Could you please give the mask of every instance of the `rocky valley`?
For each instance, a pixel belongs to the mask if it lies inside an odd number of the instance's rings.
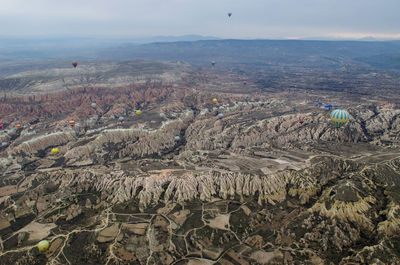
[[[180,62],[130,61],[126,62],[95,62],[79,65],[77,69],[58,67],[14,73],[1,78],[0,118],[4,124],[0,132],[0,141],[6,143],[0,147],[0,264],[191,264],[400,264],[400,115],[398,71],[351,67],[327,69],[317,67],[312,69],[259,67],[196,67]],[[341,128],[336,128],[329,118],[330,112],[315,104],[316,100],[338,105],[350,113],[350,121]],[[40,253],[36,244],[44,238],[50,242],[49,250]],[[52,154],[52,148],[58,148],[58,154]],[[72,128],[68,121],[76,122]]]

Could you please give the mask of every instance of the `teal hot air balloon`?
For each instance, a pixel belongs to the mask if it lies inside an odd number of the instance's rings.
[[[330,117],[332,121],[336,124],[337,128],[340,128],[349,121],[349,113],[345,110],[339,109],[337,109],[332,111]]]

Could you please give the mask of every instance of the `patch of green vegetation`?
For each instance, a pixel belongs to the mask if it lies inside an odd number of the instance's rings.
[[[129,218],[129,216],[125,215],[120,215],[116,214],[115,217],[116,215],[116,220],[119,222],[128,222]]]
[[[242,237],[246,232],[246,228],[250,227],[251,223],[251,218],[250,218],[246,215],[242,209],[239,210],[231,214],[229,222],[230,222],[231,230],[235,232],[239,237]]]
[[[378,248],[379,249],[376,249],[373,255],[373,257],[375,257],[379,259],[381,261],[385,263],[383,264],[390,264],[391,257],[390,253],[389,253]]]
[[[136,213],[140,213],[137,202],[135,200],[131,200],[120,204],[114,205],[112,209],[112,212],[117,213],[132,214]]]
[[[185,222],[182,226],[177,232],[177,234],[183,234],[187,232],[187,231],[191,229],[200,227],[204,225],[203,221],[202,220],[202,216],[201,212],[196,211],[189,214],[189,215]]]
[[[171,240],[175,247],[175,249],[179,254],[183,256],[187,254],[186,251],[186,247],[185,242],[183,237],[173,236],[175,235],[173,235]]]
[[[105,243],[101,244],[97,244],[93,246],[93,242],[95,242],[95,235],[90,232],[83,232],[81,233],[74,233],[70,235],[69,241],[63,251],[66,257],[71,264],[85,264],[90,265],[105,264],[106,255],[108,248],[108,244]]]
[[[392,251],[395,253],[398,258],[400,258],[400,237],[394,237],[390,239],[390,240],[393,245]]]
[[[242,205],[238,202],[235,202],[231,201],[228,203],[228,212],[229,212],[233,211],[237,209]]]

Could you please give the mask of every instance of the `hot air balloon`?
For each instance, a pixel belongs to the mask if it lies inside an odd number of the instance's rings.
[[[141,115],[142,113],[142,111],[140,110],[136,110],[136,115]]]
[[[218,102],[216,98],[213,98],[213,103],[217,103]]]
[[[231,17],[232,13],[228,13],[228,17]]]
[[[68,124],[72,127],[76,126],[75,125],[75,121],[69,121],[69,123]]]
[[[4,128],[3,127],[3,123],[1,121],[0,123],[0,129]]]
[[[324,104],[318,100],[315,100],[315,103],[320,106]]]
[[[22,128],[23,127],[19,124],[18,124],[15,126],[17,130],[21,130]]]
[[[119,119],[120,122],[123,122],[124,121],[124,117],[122,116],[120,116]]]
[[[219,119],[221,119],[225,116],[221,113],[219,113],[218,116]]]
[[[179,142],[181,140],[180,136],[175,136],[174,139],[175,142]]]
[[[339,109],[335,109],[337,110],[333,110],[330,115],[331,120],[335,123],[337,128],[340,128],[349,121],[349,113],[345,110]]]
[[[45,240],[43,240],[39,242],[37,246],[39,250],[40,251],[42,252],[47,250],[49,247],[50,246],[49,241]]]
[[[247,81],[245,81],[244,80],[243,85],[247,85]]]
[[[331,109],[333,106],[329,104],[330,105],[325,105],[324,107],[326,111],[327,109],[327,111]]]
[[[93,102],[92,104],[91,102],[91,107],[96,108],[97,106],[97,104]]]
[[[304,118],[300,117],[302,118],[299,118],[299,123],[302,124],[304,123]]]
[[[72,62],[73,67],[76,68],[78,64],[77,62]]]
[[[213,66],[215,66],[216,62],[214,61],[212,61],[211,64]]]
[[[2,141],[2,147],[4,147],[8,146],[8,143],[4,141],[3,143]]]
[[[59,149],[57,148],[52,148],[51,152],[55,155],[57,155],[59,153]]]

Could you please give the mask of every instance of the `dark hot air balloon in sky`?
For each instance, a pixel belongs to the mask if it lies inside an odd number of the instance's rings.
[[[76,68],[78,64],[75,60],[74,62],[72,62],[73,67]]]

